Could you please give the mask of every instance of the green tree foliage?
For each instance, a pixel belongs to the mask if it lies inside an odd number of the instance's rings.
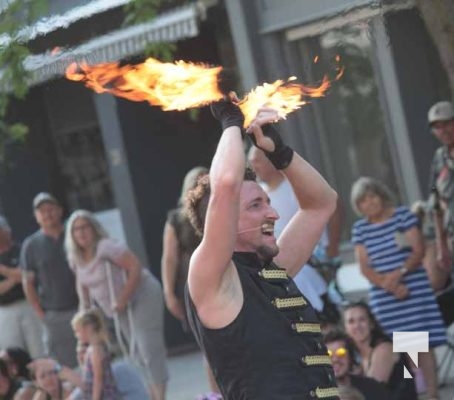
[[[166,0],[133,0],[124,6],[125,16],[124,25],[133,25],[147,22],[155,18],[159,13],[163,6],[174,3],[172,1]],[[174,43],[161,42],[157,43],[149,43],[144,52],[146,56],[151,56],[165,62],[173,61],[176,49],[176,45]]]
[[[4,157],[4,150],[7,143],[24,139],[28,131],[28,127],[23,122],[8,122],[6,118],[11,97],[22,100],[28,94],[28,82],[29,74],[26,70],[23,63],[25,59],[30,53],[27,44],[28,39],[24,29],[27,26],[31,24],[46,12],[48,4],[48,0],[13,0],[7,2],[6,7],[0,11],[0,162]]]

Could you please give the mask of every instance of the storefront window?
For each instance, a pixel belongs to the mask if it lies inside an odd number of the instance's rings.
[[[314,122],[322,151],[322,163],[325,174],[340,194],[344,210],[344,221],[343,240],[349,240],[351,226],[356,217],[351,210],[349,199],[351,185],[359,176],[372,176],[384,182],[399,196],[395,175],[378,95],[378,89],[371,58],[371,41],[366,24],[345,27],[329,31],[319,36],[301,39],[295,43],[302,68],[302,73],[306,81],[317,81],[327,72],[332,71],[331,76],[335,75],[336,63],[336,55],[340,56],[340,63],[345,69],[344,75],[332,87],[325,98],[311,100],[314,116]]]

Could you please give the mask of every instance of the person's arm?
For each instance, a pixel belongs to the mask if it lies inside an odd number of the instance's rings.
[[[231,259],[236,239],[239,214],[239,200],[245,169],[245,156],[241,132],[244,117],[237,106],[229,102],[220,102],[212,106],[212,111],[216,118],[222,122],[223,132],[213,158],[209,174],[211,192],[207,210],[202,241],[193,254],[190,264],[188,279],[188,284],[190,296],[196,307],[199,316],[205,324],[216,313],[222,320],[221,311],[226,305],[224,296],[231,287],[231,280],[224,277],[230,277],[234,275],[227,275],[229,270],[233,274],[233,263]]]
[[[444,216],[442,208],[438,208],[433,211],[433,216],[435,235],[436,254],[437,264],[438,267],[447,271],[451,269],[452,263],[452,259],[451,252],[448,245],[448,236],[444,227],[444,222],[443,224]]]
[[[89,355],[91,359],[92,364],[93,368],[93,377],[92,400],[102,400],[103,388],[103,374],[104,376],[103,364],[104,350],[98,345],[94,345],[96,346],[92,346],[92,350]]]
[[[174,228],[168,221],[165,225],[163,237],[163,248],[161,264],[161,273],[164,295],[167,307],[174,317],[180,320],[184,320],[184,310],[181,301],[176,297],[175,292],[178,263],[178,239]]]
[[[79,302],[79,309],[82,310],[86,310],[90,308],[90,296],[89,289],[83,285],[82,284],[78,275],[77,270],[77,266],[75,269],[76,288],[78,296]]]
[[[20,268],[18,267],[8,267],[5,265],[0,264],[0,274],[7,278],[12,280],[16,283],[21,283],[22,279],[22,273]]]
[[[58,375],[60,379],[80,388],[83,388],[83,382],[82,378],[80,374],[74,370],[66,366],[61,366],[61,369]]]
[[[375,286],[382,287],[383,281],[383,274],[376,272],[374,268],[370,264],[368,255],[365,246],[361,244],[356,244],[354,248],[356,261],[359,263],[361,273],[365,276],[367,280]]]
[[[22,284],[25,295],[27,300],[32,307],[36,314],[40,319],[44,319],[44,311],[40,303],[38,294],[35,287],[35,276],[34,272],[28,271],[22,271]]]
[[[0,295],[2,295],[6,293],[16,285],[17,283],[15,279],[7,277],[7,278],[1,281],[0,282]]]
[[[270,109],[263,108],[258,114],[248,129],[254,137],[257,147],[261,148],[276,168],[281,170],[289,181],[299,204],[299,209],[289,222],[280,236],[278,242],[280,250],[274,261],[281,267],[285,269],[290,276],[294,276],[309,259],[315,246],[320,239],[323,230],[335,210],[337,201],[337,194],[317,171],[299,155],[284,144],[276,130],[271,126],[264,127],[265,133],[261,127],[278,119],[277,114]]]
[[[421,232],[417,226],[414,226],[404,232],[405,239],[408,245],[411,249],[411,253],[401,267],[395,270],[384,274],[383,285],[387,287],[392,285],[401,281],[403,276],[421,266],[424,255],[424,245],[423,238]]]
[[[112,260],[115,264],[126,271],[126,281],[121,290],[114,306],[114,311],[121,312],[125,310],[129,301],[129,300],[139,285],[142,267],[139,259],[129,250],[125,250],[121,256],[115,258],[115,260]]]
[[[391,343],[385,342],[378,345],[373,351],[369,367],[366,374],[369,377],[381,382],[387,383],[390,377],[396,361],[396,356],[393,352]]]
[[[34,393],[32,399],[33,400],[47,400],[49,397],[48,393],[43,389],[41,388],[37,388]]]
[[[402,283],[400,281],[401,273],[398,279],[386,279],[387,274],[383,274],[376,272],[370,264],[366,248],[361,244],[355,244],[355,257],[359,264],[361,272],[366,278],[370,282],[374,285],[381,288],[394,295],[398,299],[403,299],[407,297],[409,292],[407,287]]]
[[[329,221],[328,226],[328,245],[326,250],[327,256],[330,259],[334,258],[339,256],[339,249],[341,237],[342,229],[343,214],[342,209],[342,204],[339,197],[338,199],[336,208]]]

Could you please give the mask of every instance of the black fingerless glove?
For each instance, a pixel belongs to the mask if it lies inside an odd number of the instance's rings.
[[[275,148],[273,152],[269,152],[261,148],[267,157],[277,170],[285,169],[291,163],[293,156],[293,149],[286,145],[284,143],[279,133],[276,129],[272,124],[268,124],[261,127],[264,135],[272,140],[274,144]],[[260,148],[257,144],[254,135],[250,135],[251,139],[256,147]]]
[[[244,116],[239,107],[235,104],[230,101],[222,100],[211,104],[211,110],[214,117],[221,122],[222,128],[224,130],[229,127],[233,126],[237,126],[242,130],[244,123]]]

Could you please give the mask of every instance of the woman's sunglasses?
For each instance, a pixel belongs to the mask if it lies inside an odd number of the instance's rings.
[[[335,355],[338,357],[345,357],[347,354],[348,353],[346,348],[340,347],[335,350],[336,351],[328,350],[328,354],[331,358],[334,354]]]

